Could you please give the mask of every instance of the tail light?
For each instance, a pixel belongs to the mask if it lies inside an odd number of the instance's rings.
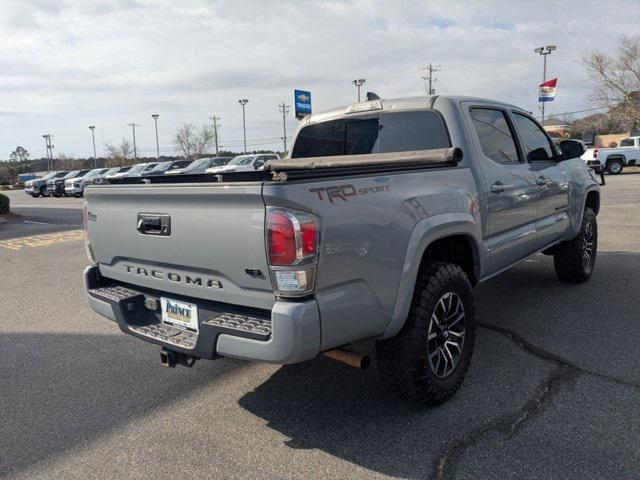
[[[314,290],[320,235],[320,222],[317,216],[308,212],[272,207],[267,207],[266,229],[268,254],[271,277],[276,290],[276,294],[281,297],[297,297],[307,295]]]
[[[96,264],[95,258],[90,244],[88,233],[88,204],[86,200],[83,204],[82,213],[82,223],[83,227],[85,248],[87,256],[90,262]]]
[[[598,157],[598,149],[594,149],[593,153],[593,157],[594,159]]]

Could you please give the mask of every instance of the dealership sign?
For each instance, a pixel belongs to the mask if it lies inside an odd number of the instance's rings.
[[[310,92],[306,91],[298,90],[294,90],[295,114],[296,118],[300,119],[307,115],[312,114],[311,101],[311,96]]]

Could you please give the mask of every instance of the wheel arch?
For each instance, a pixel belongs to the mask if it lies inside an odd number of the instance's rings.
[[[593,210],[596,215],[598,215],[600,207],[600,192],[594,189],[587,192],[585,199],[584,206],[582,214],[584,214],[584,209],[589,208]]]
[[[483,249],[481,240],[482,236],[479,221],[469,214],[444,214],[439,216],[426,219],[418,223],[413,231],[408,245],[400,282],[396,296],[396,301],[391,319],[384,333],[383,338],[389,338],[394,336],[400,331],[406,320],[411,304],[419,271],[430,260],[446,261],[458,264],[467,274],[472,284],[481,279],[486,268],[484,264],[486,257],[486,253]]]

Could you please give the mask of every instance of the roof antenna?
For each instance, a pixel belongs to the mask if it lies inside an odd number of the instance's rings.
[[[367,92],[366,96],[368,101],[376,100],[380,100],[381,98],[376,94],[372,92]]]

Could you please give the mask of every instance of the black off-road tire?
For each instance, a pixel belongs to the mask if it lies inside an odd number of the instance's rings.
[[[423,267],[419,273],[409,314],[404,326],[395,337],[376,343],[378,368],[384,383],[390,390],[399,392],[406,398],[414,402],[430,405],[437,405],[449,399],[460,387],[469,367],[475,343],[476,323],[476,307],[471,284],[466,274],[458,265],[434,261]],[[433,341],[428,340],[431,319],[440,301],[449,292],[455,293],[462,305],[464,314],[464,339],[457,363],[451,372],[443,378],[435,373],[429,360],[429,349]]]
[[[607,163],[606,171],[607,173],[616,175],[622,173],[624,166],[623,161],[617,158],[612,160]]]
[[[571,283],[583,283],[589,279],[594,269],[597,253],[597,245],[598,235],[596,215],[591,208],[586,208],[584,212],[580,232],[575,238],[569,241],[563,242],[557,246],[554,256],[554,264],[557,275],[561,281]],[[588,248],[590,244],[590,251],[587,259],[585,252]]]

